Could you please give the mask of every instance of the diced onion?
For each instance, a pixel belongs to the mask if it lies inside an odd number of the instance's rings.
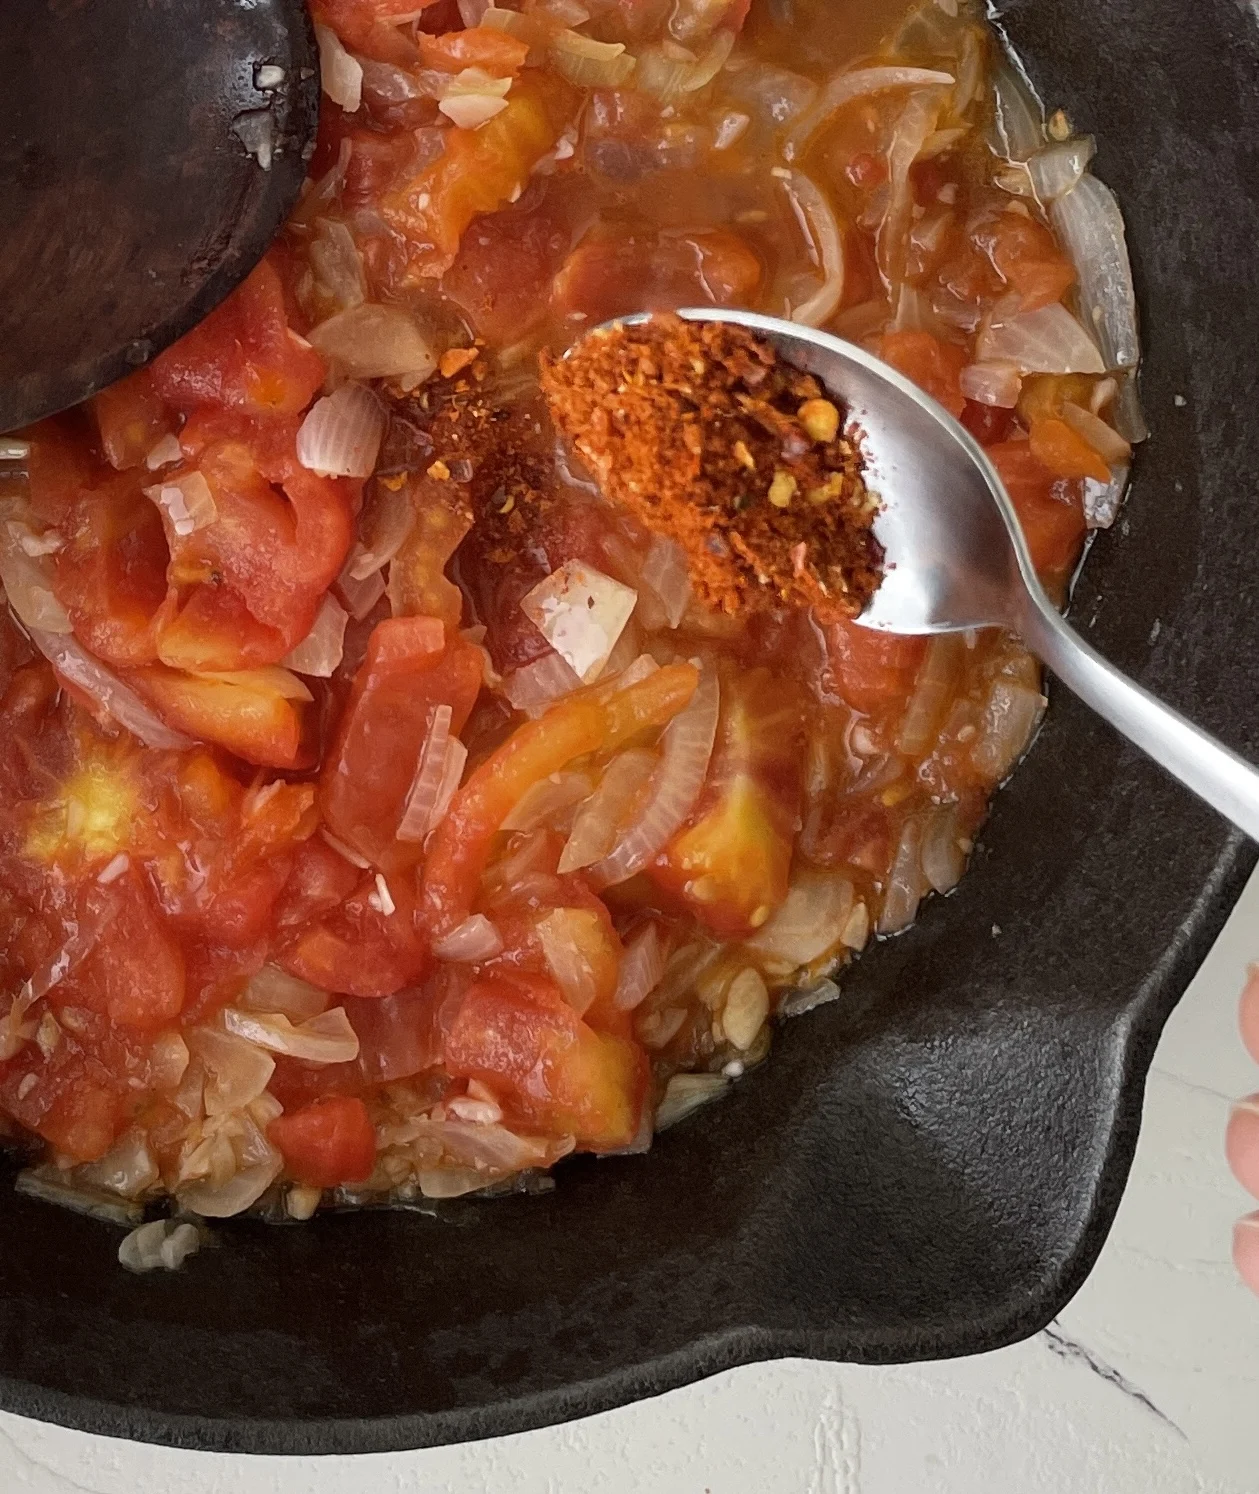
[[[503,942],[494,924],[483,914],[474,914],[467,918],[446,935],[434,943],[432,952],[437,959],[452,963],[475,963],[492,958],[503,950]]]
[[[715,33],[699,57],[672,43],[646,48],[638,55],[635,86],[666,103],[705,87],[723,67],[733,49],[735,38],[733,31],[726,28]]]
[[[378,479],[368,517],[359,523],[365,532],[364,544],[353,551],[347,563],[348,572],[352,580],[364,580],[393,560],[414,529],[416,518],[408,485],[391,488]]]
[[[342,660],[348,613],[330,594],[325,594],[310,632],[282,661],[284,666],[300,674],[322,678],[330,678]]]
[[[659,985],[664,973],[666,961],[664,946],[658,927],[654,922],[649,922],[636,932],[626,945],[619,971],[614,1003],[619,1010],[633,1010]]]
[[[334,31],[316,23],[315,30],[320,57],[321,90],[347,113],[355,113],[361,105],[363,74],[362,65],[349,54]]]
[[[49,633],[33,628],[28,628],[32,640],[63,678],[89,696],[114,720],[147,746],[158,750],[187,748],[196,744],[194,739],[167,726],[142,698],[90,654],[71,635]]]
[[[921,843],[921,869],[926,882],[937,892],[943,894],[952,890],[960,880],[966,865],[966,853],[961,843],[958,829],[956,805],[941,805],[932,813],[923,832]]]
[[[280,1012],[292,1020],[304,1021],[323,1012],[328,1006],[328,993],[288,973],[274,965],[265,965],[250,980],[237,1002],[242,1009],[259,1012]]]
[[[468,756],[467,746],[458,738],[452,736],[447,743],[445,766],[429,820],[430,834],[444,820],[454,796],[461,783]]]
[[[1080,136],[1061,142],[1053,142],[1036,151],[1026,162],[1026,169],[1032,190],[1041,203],[1048,205],[1072,190],[1080,181],[1095,153],[1095,142],[1091,136]]]
[[[899,287],[904,279],[909,240],[913,225],[914,194],[910,177],[911,169],[934,130],[939,111],[938,95],[932,92],[918,92],[911,95],[896,121],[887,154],[888,174],[888,193],[887,204],[877,231],[876,253],[880,270],[890,286]]]
[[[561,854],[557,869],[561,875],[581,869],[608,855],[612,848],[621,822],[650,779],[657,762],[656,754],[647,751],[631,749],[617,755],[607,768],[597,788],[576,816],[568,839]]]
[[[532,589],[521,599],[520,608],[582,681],[589,684],[600,676],[637,602],[637,592],[579,560],[569,560]]]
[[[1062,419],[1096,451],[1109,466],[1126,463],[1131,459],[1132,446],[1110,425],[1095,414],[1072,402],[1063,402],[1061,413]]]
[[[360,578],[353,574],[356,564],[365,552],[356,545],[337,579],[336,585],[351,616],[360,621],[367,616],[385,594],[386,584],[382,570],[379,566]]]
[[[397,832],[397,839],[408,842],[421,842],[429,832],[439,789],[444,777],[452,717],[451,705],[443,703],[432,708],[426,737],[418,757],[416,768]]]
[[[801,157],[813,135],[839,108],[856,98],[898,88],[937,87],[951,86],[956,82],[953,75],[942,71],[900,66],[881,66],[844,71],[831,78],[811,105],[798,119],[786,137],[783,153],[788,161]]]
[[[702,1073],[677,1073],[670,1078],[655,1117],[655,1130],[660,1132],[676,1124],[688,1115],[721,1095],[729,1086],[730,1081],[722,1074]]]
[[[1045,705],[1045,699],[1039,692],[1005,679],[998,679],[994,684],[985,706],[979,736],[970,750],[973,767],[987,782],[995,784],[1003,780],[1013,768],[1026,748]]]
[[[10,519],[0,525],[0,576],[9,605],[27,628],[49,635],[69,635],[72,631],[69,616],[54,594],[52,587],[52,569],[46,558],[32,556],[23,542],[35,534],[23,521]]]
[[[99,1161],[79,1166],[74,1172],[75,1180],[130,1198],[137,1198],[159,1181],[159,1170],[148,1144],[146,1135],[141,1129],[133,1127],[124,1133]]]
[[[990,73],[990,83],[994,99],[993,139],[992,143],[995,153],[1015,162],[1024,162],[1045,142],[1043,111],[1030,85],[1018,65],[1004,48],[997,46]]]
[[[384,412],[374,394],[361,383],[348,382],[331,394],[317,400],[305,417],[297,433],[296,446],[298,459],[304,467],[323,476],[368,477],[374,470],[385,425]]]
[[[220,1186],[207,1181],[183,1185],[175,1196],[183,1209],[203,1217],[220,1218],[231,1217],[244,1211],[257,1202],[281,1173],[284,1158],[276,1151],[270,1159],[243,1168]]]
[[[1036,373],[1067,374],[1103,374],[1107,368],[1096,345],[1080,322],[1059,302],[1033,311],[1017,313],[1002,322],[994,322],[979,335],[977,350],[979,362],[1011,362],[1024,374]]]
[[[361,256],[349,227],[342,220],[322,218],[317,222],[317,231],[309,246],[308,255],[316,281],[322,291],[343,311],[366,301],[367,289]]]
[[[786,186],[802,228],[811,246],[811,252],[822,273],[822,283],[812,296],[791,311],[792,322],[817,327],[823,325],[836,311],[843,294],[845,265],[842,235],[834,212],[826,196],[808,176],[798,170],[792,172]]]
[[[583,952],[584,935],[597,915],[587,909],[555,908],[536,923],[536,931],[548,965],[566,1001],[582,1016],[593,1002],[597,994],[595,971]]]
[[[671,721],[662,734],[662,755],[647,790],[644,806],[636,822],[628,828],[614,850],[591,868],[589,875],[595,888],[619,884],[643,869],[655,857],[690,814],[703,788],[716,734],[720,702],[718,679],[711,670],[705,670],[688,705]]]
[[[1101,345],[1103,361],[1107,369],[1135,369],[1140,357],[1135,296],[1122,214],[1112,191],[1094,176],[1086,173],[1075,187],[1050,205],[1050,217],[1055,231],[1078,271],[1077,297],[1085,323],[1094,328]]]
[[[643,562],[639,583],[638,615],[644,627],[654,629],[665,626],[674,630],[679,626],[691,602],[691,584],[686,553],[677,542],[663,535],[653,535]]]
[[[910,924],[916,915],[921,897],[928,890],[922,873],[920,853],[922,832],[921,821],[911,816],[903,826],[889,871],[877,927],[878,932],[885,935],[899,932]]]
[[[145,458],[145,465],[148,470],[154,471],[182,460],[182,450],[178,438],[172,434],[167,434],[158,440],[148,452]]]
[[[954,694],[959,672],[962,666],[965,644],[959,634],[944,634],[931,639],[916,677],[913,691],[906,707],[897,736],[897,750],[905,757],[919,757],[926,751],[934,739],[943,716]]]
[[[140,1273],[156,1269],[176,1269],[200,1248],[201,1238],[196,1226],[186,1221],[177,1223],[167,1219],[159,1219],[139,1226],[124,1237],[118,1248],[118,1261],[126,1269]]]
[[[624,43],[604,43],[566,28],[549,38],[548,57],[555,69],[568,81],[579,87],[617,87],[624,83],[635,69],[635,58],[627,52]]]
[[[461,128],[476,129],[506,108],[506,97],[511,85],[511,79],[495,77],[476,67],[464,69],[448,81],[438,103],[438,109]]]
[[[836,873],[803,871],[796,875],[783,902],[748,942],[748,947],[770,957],[788,970],[811,964],[832,951],[840,942],[843,929],[853,901],[853,888],[847,878]]]
[[[427,379],[436,366],[436,355],[410,312],[401,306],[365,303],[338,313],[314,327],[307,336],[311,345],[348,377],[362,379],[387,378],[406,378],[417,383]]]
[[[358,1057],[360,1042],[342,1006],[316,1014],[295,1026],[288,1016],[280,1012],[264,1013],[244,1011],[228,1006],[222,1013],[227,1030],[265,1050],[315,1064],[332,1064],[350,1062]]]
[[[995,408],[1015,408],[1021,389],[1022,376],[1016,363],[1005,361],[980,361],[962,369],[959,380],[961,392],[969,400]]]
[[[203,1063],[208,1075],[204,1093],[206,1114],[213,1116],[241,1110],[264,1092],[275,1069],[274,1059],[255,1045],[229,1032],[207,1027],[191,1029],[185,1037],[190,1049]]]
[[[214,522],[217,517],[217,508],[207,480],[201,472],[194,470],[170,480],[144,489],[145,495],[155,502],[177,537],[187,537]]]

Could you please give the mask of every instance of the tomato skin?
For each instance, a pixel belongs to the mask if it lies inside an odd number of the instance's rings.
[[[960,375],[968,360],[966,349],[946,343],[924,331],[899,331],[885,334],[880,341],[879,356],[910,379],[955,417],[961,417],[967,403],[960,389]]]
[[[303,718],[297,704],[268,684],[264,671],[258,671],[260,679],[243,674],[231,681],[188,673],[155,663],[128,672],[127,681],[152,702],[168,725],[195,737],[216,742],[247,762],[281,768],[295,768],[303,763]]]
[[[926,649],[926,639],[880,632],[840,619],[825,629],[827,659],[824,675],[825,686],[856,710],[870,714],[896,709],[909,695]]]
[[[184,412],[208,406],[261,415],[292,415],[304,410],[324,381],[325,369],[321,355],[291,332],[287,323],[282,282],[271,260],[264,258],[241,284],[207,318],[155,359],[151,366],[155,390],[164,399]]]
[[[477,648],[456,636],[447,646],[442,625],[430,617],[397,617],[380,622],[372,633],[365,662],[358,671],[333,744],[326,758],[320,781],[320,807],[331,831],[388,874],[413,866],[423,855],[422,841],[400,842],[396,837],[435,708],[443,704],[451,707],[450,735],[462,732],[483,681],[483,657]]]
[[[482,25],[434,36],[420,34],[418,41],[421,58],[426,67],[456,74],[468,67],[476,67],[495,77],[512,77],[521,69],[529,52],[529,45],[526,41],[490,27]]]
[[[1058,477],[1039,461],[1028,442],[1006,441],[990,448],[988,453],[1004,483],[1017,513],[1037,572],[1051,583],[1062,583],[1073,569],[1086,533],[1083,505],[1078,483]]]
[[[313,1187],[326,1188],[367,1180],[375,1164],[376,1138],[366,1107],[361,1099],[347,1096],[326,1096],[295,1112],[277,1117],[268,1128],[268,1137],[283,1155],[289,1172],[299,1181]]]
[[[525,1121],[554,1135],[574,1135],[581,1149],[605,1150],[627,1145],[636,1135],[648,1080],[647,1057],[637,1045],[623,1038],[597,1033],[576,1014],[551,983],[518,977],[479,982],[464,995],[446,1041],[445,1066],[452,1076],[478,1079],[491,1085]]]
[[[357,886],[344,901],[280,938],[275,959],[287,971],[329,992],[365,997],[389,996],[421,980],[431,964],[427,943],[416,930],[410,877],[401,875],[388,884],[395,911],[387,914],[381,909],[379,890],[372,872],[360,873]]]

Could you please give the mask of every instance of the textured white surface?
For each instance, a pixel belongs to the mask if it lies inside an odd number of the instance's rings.
[[[1236,1037],[1236,1007],[1246,961],[1259,953],[1259,884],[1255,879],[1165,1033],[1150,1081],[1137,1162],[1113,1233],[1090,1280],[1053,1329],[1026,1344],[966,1361],[878,1370],[790,1361],[746,1368],[657,1399],[568,1426],[456,1448],[365,1458],[271,1460],[179,1452],[94,1438],[0,1414],[0,1494],[403,1494],[499,1494],[1028,1494],[1257,1494],[1259,1476],[1259,1304],[1235,1281],[1229,1261],[1231,1222],[1247,1203],[1223,1165],[1222,1138],[1230,1097],[1256,1089],[1256,1076]]]

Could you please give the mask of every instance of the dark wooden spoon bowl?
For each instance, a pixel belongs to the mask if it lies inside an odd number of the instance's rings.
[[[319,75],[313,28],[300,0],[7,0],[0,7],[0,193],[0,432],[17,428],[83,399],[148,360],[208,313],[255,265],[297,200],[318,127]]]

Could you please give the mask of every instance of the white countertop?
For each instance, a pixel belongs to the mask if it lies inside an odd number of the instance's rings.
[[[1235,1279],[1230,1262],[1231,1222],[1251,1205],[1225,1169],[1222,1140],[1230,1099],[1259,1088],[1259,1078],[1236,1037],[1236,1004],[1248,959],[1259,956],[1259,880],[1257,875],[1167,1029],[1151,1076],[1136,1163],[1115,1228],[1089,1281],[1052,1329],[1025,1344],[970,1360],[883,1369],[789,1361],[740,1369],[656,1399],[567,1426],[459,1447],[373,1457],[275,1460],[192,1453],[111,1441],[0,1414],[0,1494],[452,1494],[631,1494],[1149,1494],[1255,1494],[1259,1487],[1259,1304]]]

